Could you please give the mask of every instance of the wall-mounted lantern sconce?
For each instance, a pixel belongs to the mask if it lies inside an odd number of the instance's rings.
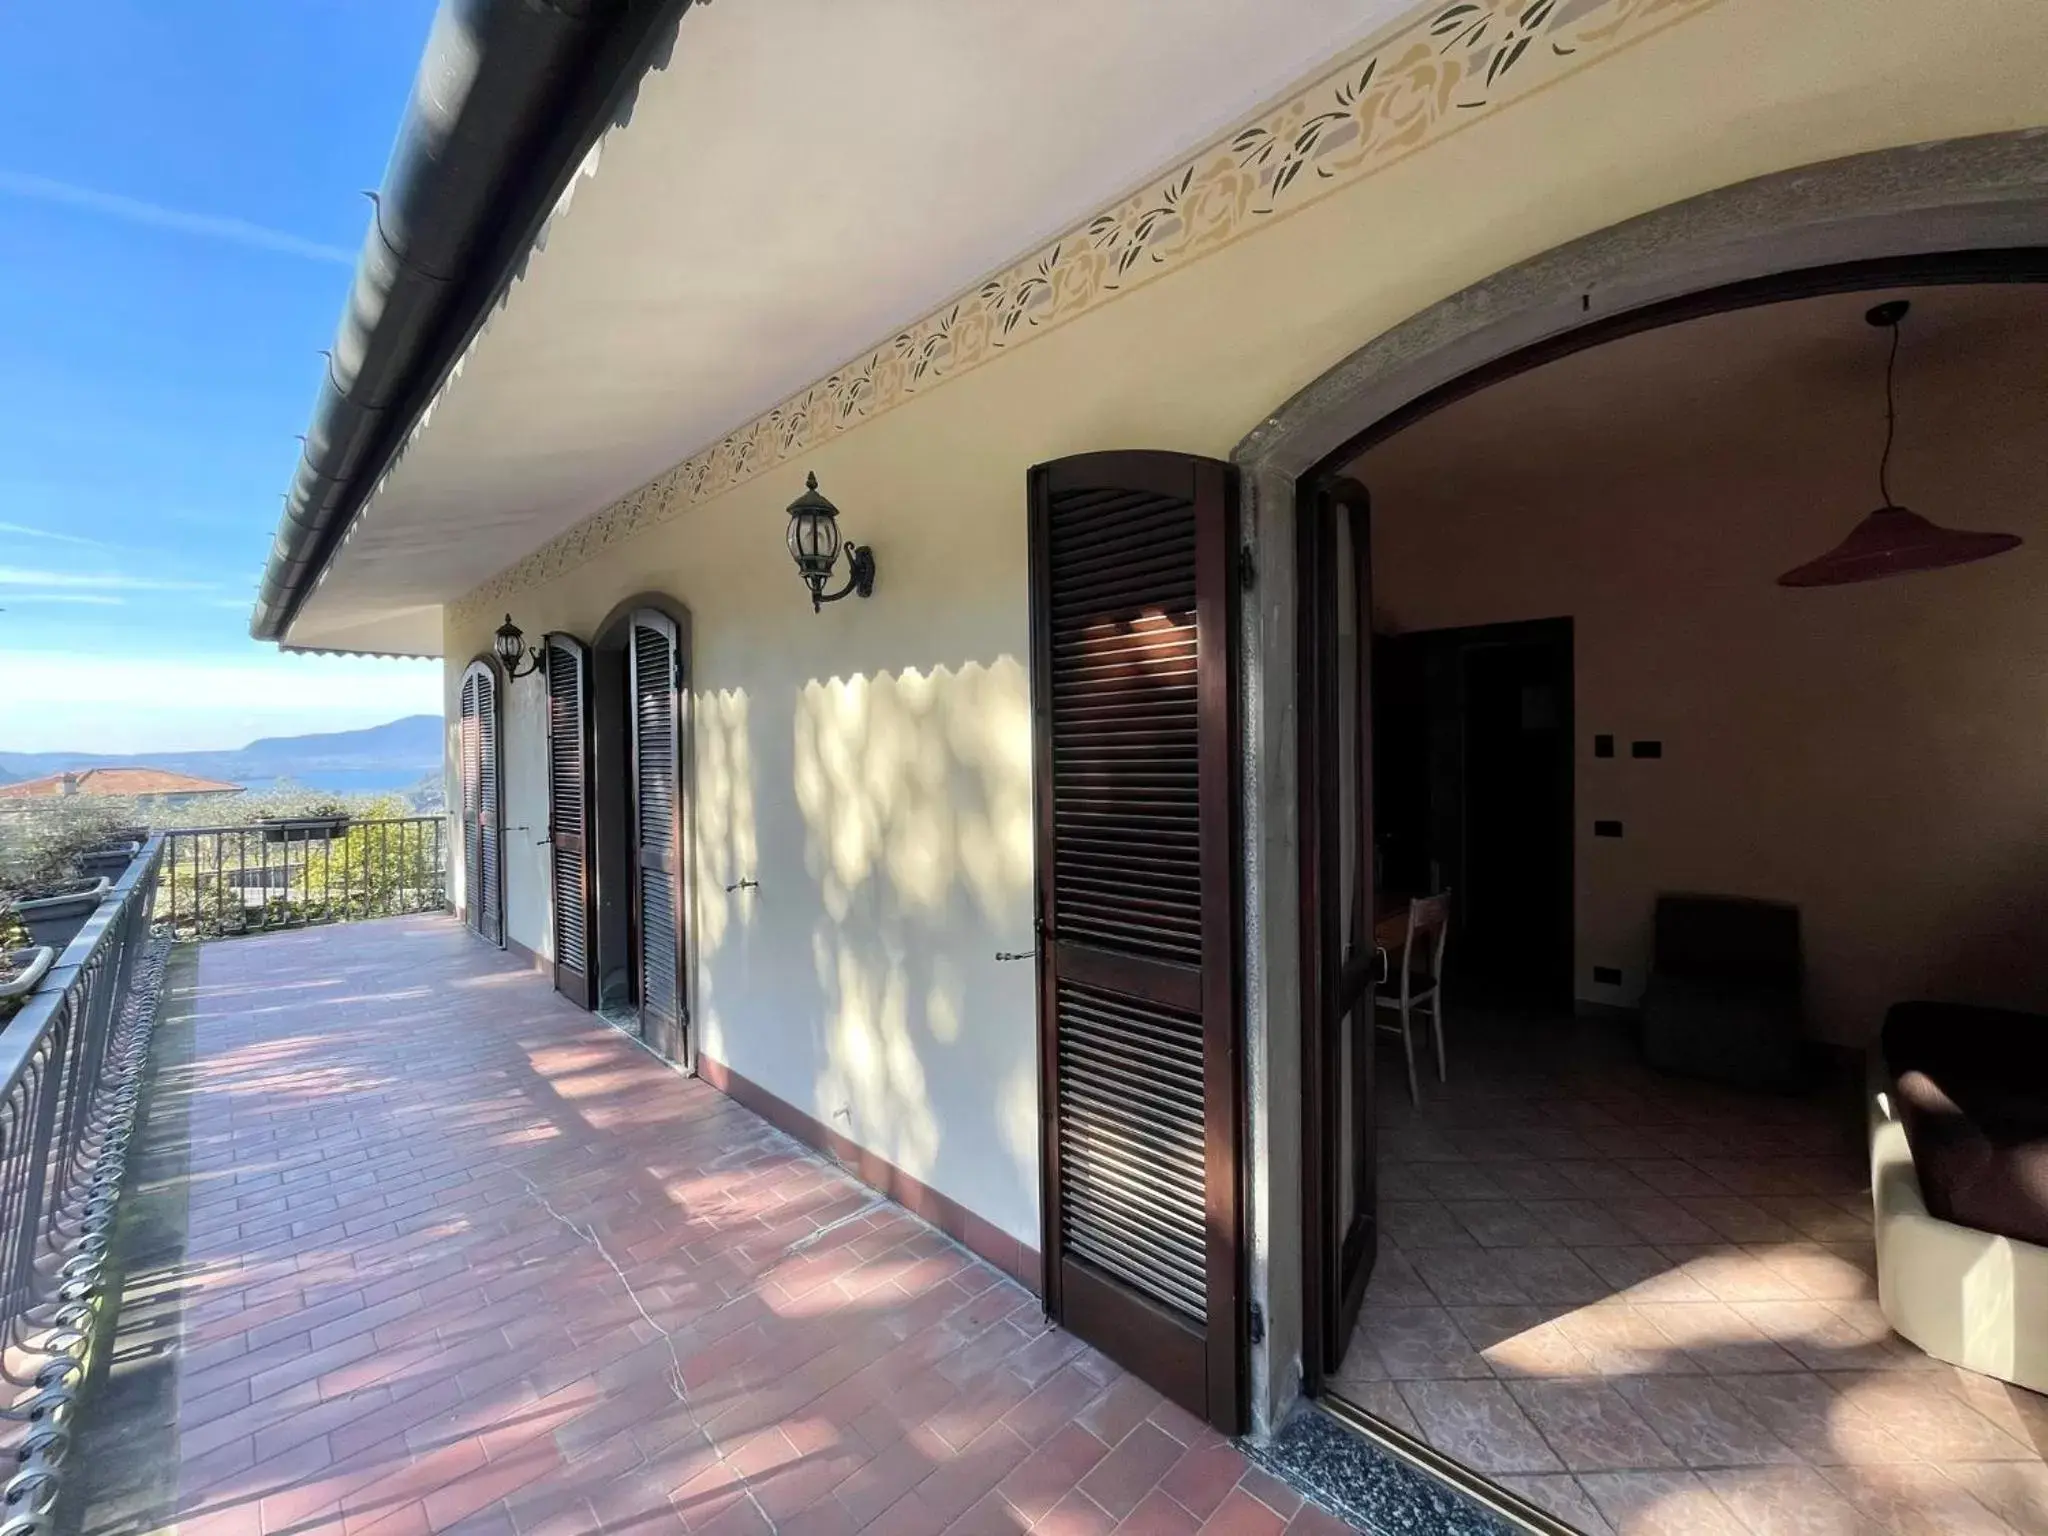
[[[830,594],[823,590],[833,571],[841,548],[836,507],[818,491],[815,473],[807,475],[805,492],[789,505],[788,547],[811,593],[815,613],[825,604],[856,593],[864,599],[872,594],[876,563],[871,547],[853,543],[845,544],[849,567],[846,584]]]
[[[495,632],[494,651],[506,671],[507,679],[516,679],[540,671],[542,659],[539,649],[524,646],[523,633],[507,613],[505,621]]]

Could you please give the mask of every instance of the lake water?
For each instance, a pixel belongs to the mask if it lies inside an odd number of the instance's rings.
[[[287,779],[255,780],[246,781],[247,790],[257,794],[292,787],[333,793],[354,794],[372,794],[410,791],[434,769],[381,770],[377,769],[336,769],[332,770],[310,770]]]

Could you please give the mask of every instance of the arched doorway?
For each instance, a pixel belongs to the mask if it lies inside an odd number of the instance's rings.
[[[1258,580],[1245,602],[1241,635],[1248,685],[1241,757],[1246,770],[1247,1050],[1251,1065],[1253,1146],[1264,1146],[1262,1218],[1252,1233],[1251,1290],[1267,1321],[1266,1340],[1252,1352],[1255,1413],[1270,1424],[1284,1416],[1300,1381],[1316,1388],[1347,1299],[1359,1295],[1359,1244],[1337,1194],[1359,1186],[1333,1155],[1345,1109],[1329,1090],[1338,998],[1326,936],[1317,934],[1311,881],[1319,875],[1316,797],[1330,793],[1314,699],[1305,684],[1323,587],[1304,585],[1327,513],[1351,504],[1327,494],[1334,477],[1370,446],[1447,403],[1559,356],[1689,317],[1810,294],[1969,281],[2037,281],[2048,274],[2048,145],[2020,134],[1862,156],[1732,187],[1589,236],[1453,296],[1375,340],[1278,409],[1233,454],[1244,476],[1239,529]]]
[[[665,1057],[687,1067],[692,1064],[691,997],[689,617],[681,606],[657,595],[642,595],[618,606],[599,628],[591,644],[592,759],[596,886],[595,992],[599,1011]]]
[[[465,923],[481,938],[501,948],[505,944],[502,820],[503,790],[502,763],[501,673],[495,661],[480,657],[464,672],[459,695],[459,771],[461,804]]]

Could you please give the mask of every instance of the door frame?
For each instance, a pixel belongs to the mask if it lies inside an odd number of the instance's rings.
[[[1545,644],[1562,656],[1565,686],[1559,744],[1564,770],[1554,814],[1564,839],[1559,909],[1566,914],[1562,933],[1552,936],[1562,952],[1565,993],[1555,1001],[1569,1008],[1576,983],[1577,885],[1576,622],[1570,614],[1536,618],[1452,626],[1404,632],[1403,639],[1454,642],[1462,665],[1472,652],[1497,647]],[[1459,846],[1461,864],[1441,882],[1452,892],[1456,907],[1458,893],[1473,888],[1465,860],[1470,840],[1461,830]],[[1464,760],[1469,760],[1469,745],[1463,741],[1464,719],[1460,720],[1459,814],[1462,822],[1470,811]],[[1460,705],[1465,701],[1464,682],[1460,678]]]
[[[623,999],[604,997],[604,981],[621,970],[631,981],[627,1001],[637,1013],[641,1001],[638,994],[637,876],[632,857],[635,808],[632,794],[635,721],[630,702],[632,628],[637,616],[650,613],[673,625],[680,680],[676,692],[676,758],[678,894],[678,983],[682,1010],[680,1055],[675,1064],[693,1076],[697,1070],[695,988],[698,915],[695,844],[694,658],[690,610],[676,598],[657,591],[641,591],[618,601],[592,630],[589,645],[591,709],[591,810],[596,848],[591,863],[596,911],[591,948],[599,1006],[615,1005]]]
[[[1327,1073],[1347,1018],[1362,1005],[1367,1025],[1350,1084],[1363,1101],[1365,1146],[1371,1148],[1377,1034],[1369,954],[1346,956],[1347,945],[1370,946],[1376,882],[1372,876],[1371,499],[1367,488],[1345,477],[1303,478],[1297,485],[1297,606],[1300,697],[1297,713],[1301,981],[1302,1283],[1304,1315],[1315,1320],[1303,1364],[1306,1391],[1319,1395],[1331,1366],[1333,1335],[1355,1318],[1377,1249],[1376,1153],[1370,1151],[1354,1174],[1366,1192],[1362,1227],[1346,1218],[1347,1236],[1333,1247],[1334,1203],[1342,1186],[1332,1160],[1340,1156],[1342,1082]],[[1353,865],[1361,883],[1352,936],[1341,931],[1342,875],[1341,823],[1329,825],[1323,812],[1343,792],[1341,703],[1334,647],[1341,618],[1334,601],[1341,582],[1334,531],[1322,522],[1326,511],[1354,517],[1352,564],[1361,678],[1353,722],[1361,812]]]
[[[1313,830],[1298,823],[1298,494],[1302,484],[1341,471],[1374,442],[1484,386],[1587,347],[1677,321],[1788,299],[1867,289],[1965,282],[2048,282],[2048,139],[2017,132],[1881,150],[1781,171],[1684,200],[1581,236],[1456,292],[1382,332],[1265,416],[1231,453],[1242,472],[1238,528],[1255,581],[1239,628],[1246,694],[1240,755],[1246,766],[1246,1017],[1254,1221],[1248,1232],[1250,1301],[1265,1314],[1264,1338],[1251,1351],[1252,1415],[1258,1429],[1275,1430],[1295,1404],[1305,1362],[1321,1349],[1306,1291],[1301,1005],[1303,997],[1300,852]]]

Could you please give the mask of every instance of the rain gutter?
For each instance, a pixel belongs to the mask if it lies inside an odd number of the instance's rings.
[[[521,269],[570,181],[605,129],[628,118],[639,81],[649,68],[664,63],[689,0],[441,0],[381,187],[265,571],[249,630],[255,639],[283,642],[306,598],[411,431]]]

